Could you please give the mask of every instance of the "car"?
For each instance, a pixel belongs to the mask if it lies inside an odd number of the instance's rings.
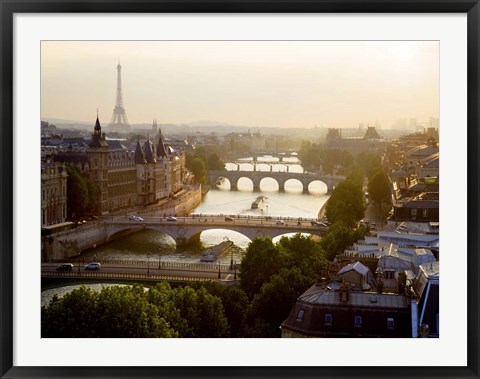
[[[92,262],[85,265],[85,270],[100,270],[101,266],[101,264],[97,262]]]
[[[140,222],[145,220],[142,217],[133,215],[128,218],[132,221],[135,221]]]
[[[233,221],[235,220],[231,217],[227,217],[229,216],[225,217],[225,221]]]
[[[65,263],[63,264],[62,264],[57,267],[56,266],[56,271],[72,271],[73,269],[73,264],[69,263]]]
[[[173,216],[169,216],[165,219],[167,219],[167,221],[177,221],[177,218]]]
[[[282,220],[276,220],[276,224],[279,225],[285,225],[285,222]]]

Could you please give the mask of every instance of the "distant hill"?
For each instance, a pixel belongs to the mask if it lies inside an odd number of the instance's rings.
[[[72,124],[76,125],[83,124],[87,125],[92,123],[93,122],[81,121],[77,121],[62,119],[54,118],[42,117],[41,119],[42,121],[46,121],[50,124],[55,124],[53,125],[62,124]]]

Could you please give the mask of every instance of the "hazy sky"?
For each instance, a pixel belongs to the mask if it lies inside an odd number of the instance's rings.
[[[420,121],[427,121],[430,116],[439,117],[439,46],[437,42],[386,42],[266,41],[248,42],[232,41],[114,42],[74,41],[62,42],[52,41],[41,44],[41,83],[42,117],[94,122],[97,107],[101,123],[107,125],[111,119],[116,96],[117,60],[121,62],[124,105],[130,123],[150,123],[154,117],[160,123],[185,123],[202,120],[217,121],[238,125],[276,127],[357,127],[359,123],[372,123],[377,120],[384,129],[400,118],[416,118]]]

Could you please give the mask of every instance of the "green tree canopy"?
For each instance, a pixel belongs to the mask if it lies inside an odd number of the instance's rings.
[[[250,243],[242,260],[241,264],[240,281],[242,289],[251,297],[260,290],[261,286],[270,279],[271,275],[278,272],[285,264],[285,257],[281,250],[273,244],[271,238],[267,237],[257,237]]]
[[[177,337],[177,333],[171,329],[165,319],[159,316],[158,308],[149,303],[142,287],[113,286],[105,287],[99,292],[84,287],[74,290],[60,298],[54,297],[47,306],[42,307],[42,337],[67,338],[86,338],[97,337],[106,338],[119,337],[123,338],[140,337]]]
[[[72,164],[68,163],[65,165],[68,176],[67,177],[67,214],[68,218],[79,218],[83,216],[89,203],[89,197],[88,188],[85,180],[82,176],[78,168]]]
[[[348,226],[355,226],[357,222],[364,217],[365,210],[363,188],[363,177],[354,171],[347,179],[338,184],[336,188],[333,191],[326,205],[326,213],[328,220],[332,223],[339,221]]]
[[[214,152],[208,155],[207,164],[208,170],[224,170],[225,168],[225,164],[220,158],[217,153]]]
[[[205,163],[201,158],[195,157],[197,158],[193,158],[189,166],[187,166],[193,173],[195,176],[195,182],[203,184],[207,183],[207,171]]]
[[[331,225],[326,235],[322,237],[320,244],[328,260],[333,260],[335,256],[341,253],[349,246],[350,246],[359,239],[363,239],[368,230],[366,226],[361,226],[355,229],[344,224],[340,221],[338,221]]]
[[[389,182],[382,168],[373,173],[369,179],[368,186],[368,191],[371,199],[380,205],[383,201],[389,200],[390,194],[390,189]]]
[[[299,268],[284,268],[279,273],[272,275],[271,280],[263,285],[259,293],[255,295],[252,304],[247,313],[245,320],[246,324],[254,328],[257,319],[263,319],[269,324],[277,330],[277,336],[280,336],[279,326],[288,316],[299,295],[301,294],[313,284],[311,280],[305,276]]]
[[[191,287],[178,287],[172,291],[172,300],[176,307],[180,312],[181,316],[187,321],[188,325],[187,333],[182,337],[227,337],[229,334],[229,327],[227,319],[225,316],[221,300],[217,297],[212,295],[203,287],[196,291]]]

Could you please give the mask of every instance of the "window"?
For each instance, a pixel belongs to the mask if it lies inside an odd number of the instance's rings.
[[[333,321],[333,319],[332,314],[325,314],[324,319],[325,326],[326,325],[332,325]]]
[[[423,218],[428,218],[428,209],[423,209]]]
[[[394,318],[387,318],[387,329],[394,329]]]
[[[298,311],[296,320],[299,321],[301,321],[303,319],[304,311],[303,309],[302,309]]]
[[[361,327],[362,325],[362,317],[360,316],[354,316],[354,327]]]
[[[416,219],[417,215],[417,209],[411,209],[411,217],[412,219]]]

